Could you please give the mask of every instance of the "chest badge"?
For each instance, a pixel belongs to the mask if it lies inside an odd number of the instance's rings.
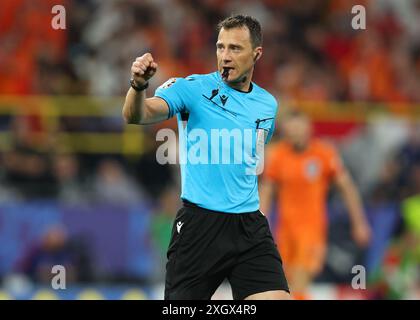
[[[310,180],[313,180],[319,177],[321,173],[321,167],[320,162],[314,159],[310,159],[305,165],[305,169],[304,167],[305,172],[304,172],[306,177]]]

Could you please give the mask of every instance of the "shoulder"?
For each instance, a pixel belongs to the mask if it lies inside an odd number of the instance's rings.
[[[323,139],[317,138],[315,138],[312,142],[313,148],[319,153],[326,156],[327,157],[332,157],[338,154],[337,149],[333,144],[332,142]]]
[[[212,72],[214,73],[202,74],[192,74],[185,77],[184,80],[193,83],[199,83],[201,84],[206,83],[210,83],[217,82],[218,80],[216,72]]]
[[[186,77],[185,78],[186,81],[193,81],[213,81],[211,80],[217,81],[217,78],[215,73],[210,73],[208,74],[192,74]]]
[[[173,86],[177,87],[181,86],[186,85],[186,78],[180,77],[171,77],[159,86],[158,89],[167,89]]]
[[[219,85],[219,80],[217,75],[217,71],[212,73],[204,74],[193,74],[186,77],[185,80],[191,83],[191,84],[197,88],[202,88],[200,89],[206,90],[209,88],[214,88]]]
[[[254,94],[259,96],[259,98],[264,100],[265,101],[266,101],[271,105],[276,108],[278,107],[278,101],[274,95],[273,95],[265,89],[259,86],[256,83],[252,82],[253,86]]]
[[[159,89],[166,89],[172,86],[179,87],[192,88],[200,86],[215,81],[216,77],[212,74],[192,74],[185,77],[172,77],[170,78],[161,85],[160,84]]]

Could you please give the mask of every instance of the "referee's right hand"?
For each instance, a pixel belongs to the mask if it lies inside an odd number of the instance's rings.
[[[154,61],[152,56],[149,52],[139,57],[133,62],[131,69],[132,77],[138,86],[142,86],[156,73],[158,65]]]

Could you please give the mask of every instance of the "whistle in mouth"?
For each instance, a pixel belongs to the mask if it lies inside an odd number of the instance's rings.
[[[222,78],[225,79],[227,79],[229,75],[229,70],[228,68],[224,68],[224,70],[222,74]]]

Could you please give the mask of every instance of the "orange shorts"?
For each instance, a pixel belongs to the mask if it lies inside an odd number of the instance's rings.
[[[324,265],[326,253],[326,233],[324,229],[311,227],[297,229],[296,227],[291,228],[281,227],[277,231],[277,235],[276,240],[286,273],[290,270],[298,268],[302,269],[310,273],[314,276],[321,272]]]

